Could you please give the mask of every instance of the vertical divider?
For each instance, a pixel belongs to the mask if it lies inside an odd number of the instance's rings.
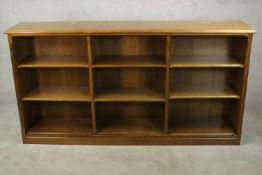
[[[93,128],[93,132],[96,133],[97,129],[96,131],[96,115],[94,99],[95,90],[93,76],[93,64],[92,51],[92,47],[91,43],[92,44],[90,35],[88,35],[87,38],[88,54],[89,71],[89,84],[90,98],[91,108],[92,124]]]
[[[170,79],[170,44],[171,38],[170,36],[166,36],[165,45],[165,58],[166,63],[165,80],[165,110],[164,127],[164,134],[167,134],[168,130],[169,111],[169,94],[170,82],[169,77]]]

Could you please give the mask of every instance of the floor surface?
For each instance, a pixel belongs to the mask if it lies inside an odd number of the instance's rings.
[[[214,174],[223,175],[262,175],[262,113],[261,104],[250,104],[246,107],[242,141],[242,146],[87,146],[55,145],[24,145],[21,140],[16,103],[8,102],[10,103],[0,103],[0,175],[76,175],[84,174],[107,175],[165,175],[169,174],[186,175],[216,175]]]

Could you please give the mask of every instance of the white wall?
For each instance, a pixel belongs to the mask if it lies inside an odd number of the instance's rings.
[[[99,20],[242,20],[248,23],[257,30],[257,34],[255,35],[253,44],[248,93],[248,100],[249,104],[256,103],[262,103],[262,74],[262,61],[259,57],[262,53],[262,14],[261,16],[262,0],[183,0],[99,0],[14,0],[0,0],[0,88],[0,101],[12,101],[15,99],[14,90],[8,44],[6,36],[2,34],[4,30],[19,22],[26,21],[76,21]]]

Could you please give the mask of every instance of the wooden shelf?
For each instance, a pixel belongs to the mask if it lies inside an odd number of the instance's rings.
[[[89,88],[87,87],[40,87],[33,90],[23,97],[22,101],[90,101]]]
[[[27,135],[44,135],[59,136],[63,135],[64,136],[89,136],[92,131],[91,124],[91,120],[87,118],[82,118],[66,119],[60,118],[62,119],[57,118],[59,119],[41,119],[31,128],[29,130],[26,134]]]
[[[102,90],[96,94],[95,99],[96,102],[107,102],[105,101],[114,102],[133,102],[165,102],[165,100],[164,95],[162,95],[150,89],[144,88],[118,88],[120,89],[111,90],[107,90],[109,89]]]
[[[210,98],[219,99],[239,99],[240,97],[232,88],[228,86],[214,85],[181,85],[179,86],[174,88],[170,93],[170,99],[212,99]]]
[[[87,57],[79,56],[28,56],[20,65],[19,63],[18,68],[88,68],[89,66],[87,61]]]
[[[98,132],[99,135],[123,135],[138,136],[157,135],[161,135],[163,134],[163,130],[159,126],[161,126],[163,125],[159,122],[155,122],[159,124],[157,127],[153,122],[141,116],[142,117],[133,117],[136,119],[127,118],[120,120],[112,122],[102,127]]]
[[[173,126],[169,129],[169,133],[172,135],[182,137],[236,137],[236,134],[233,129],[229,122],[224,120],[222,117],[214,117],[210,116],[209,118],[205,117],[204,118],[198,117],[191,118],[184,116],[172,116],[176,118],[174,121],[174,126]]]
[[[190,56],[186,55],[188,56],[174,56],[171,61],[170,66],[172,68],[220,68],[218,67],[225,68],[243,68],[243,64],[240,63],[236,58],[229,56]]]
[[[143,55],[105,55],[101,56],[97,56],[95,57],[95,61],[93,67],[102,68],[111,68],[130,67],[143,67],[147,68],[154,67],[158,68],[159,67],[165,67],[165,58],[164,56],[160,56],[148,55],[147,56]]]

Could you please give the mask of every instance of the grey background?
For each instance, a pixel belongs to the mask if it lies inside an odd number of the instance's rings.
[[[262,19],[261,15],[262,1],[258,0],[92,0],[0,0],[0,124],[0,174],[43,174],[97,174],[151,174],[209,174],[217,174],[221,175],[232,174],[244,175],[249,174],[261,175],[262,170],[261,164],[262,160],[262,86],[261,74],[262,70],[262,61],[259,57],[262,53]],[[20,128],[18,118],[10,60],[10,55],[6,36],[2,34],[5,29],[23,21],[85,21],[88,20],[243,20],[257,30],[254,40],[252,50],[249,81],[243,131],[242,146],[172,146],[164,147],[126,146],[118,147],[110,146],[106,147],[98,146],[71,146],[27,145],[21,144]]]

